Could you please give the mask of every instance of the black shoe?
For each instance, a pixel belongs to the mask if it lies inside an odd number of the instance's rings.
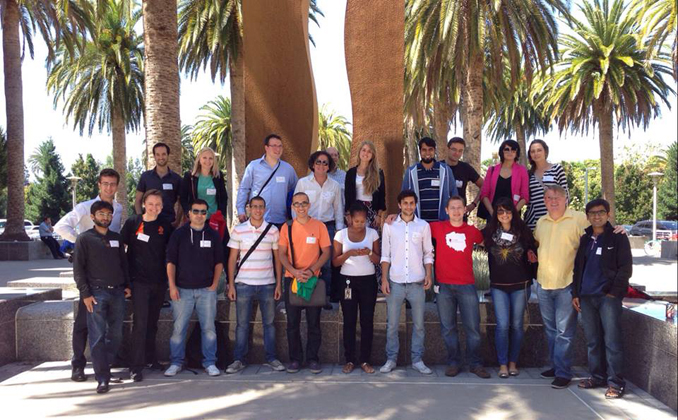
[[[100,382],[97,387],[95,391],[99,394],[103,394],[108,392],[110,388],[108,382]]]
[[[130,379],[134,382],[139,382],[143,381],[143,376],[142,371],[138,370],[140,371],[132,371],[130,374]]]
[[[146,368],[153,370],[162,370],[162,371],[166,370],[166,366],[163,365],[157,361],[154,362],[146,365]]]
[[[555,371],[553,368],[542,372],[541,371],[540,377],[546,379],[556,378]]]
[[[551,384],[552,388],[559,389],[563,389],[568,387],[571,381],[572,380],[560,377],[556,377]]]
[[[87,377],[84,372],[84,368],[78,367],[73,367],[72,370],[71,380],[77,382],[83,382],[87,380]]]

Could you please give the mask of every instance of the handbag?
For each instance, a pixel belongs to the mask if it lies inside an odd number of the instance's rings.
[[[481,218],[487,221],[492,217],[481,199],[479,203],[478,202],[477,213],[477,217]],[[494,167],[492,165],[489,169],[485,179],[489,180]]]
[[[316,307],[320,307],[326,305],[326,285],[325,281],[319,278],[311,296],[310,300],[306,300],[291,290],[287,291],[289,303],[293,306]],[[294,267],[295,261],[293,242],[292,239],[292,228],[293,220],[289,220],[286,222],[288,229],[288,233],[291,257],[291,262]],[[291,289],[292,284],[290,284],[290,289]],[[293,281],[297,281],[295,278]]]
[[[235,268],[234,281],[236,277],[237,278],[240,268],[258,246],[270,229],[272,225],[270,222],[254,243],[243,257],[239,261]]]

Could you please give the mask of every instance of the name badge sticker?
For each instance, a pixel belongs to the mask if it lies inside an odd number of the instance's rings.
[[[596,255],[602,255],[602,247],[598,247],[596,250]]]
[[[119,246],[119,241],[117,240],[110,240],[109,242],[110,246],[114,248],[118,248]]]
[[[506,232],[502,232],[502,233],[500,237],[501,239],[509,241],[512,241],[514,237],[514,235]]]
[[[285,183],[286,181],[286,180],[285,176],[277,176],[276,178],[276,182],[279,183]]]
[[[200,247],[203,248],[211,248],[211,241],[209,240],[201,240],[200,243]]]
[[[431,186],[437,187],[435,186],[439,187],[441,183],[440,184],[440,179],[432,179],[431,182]]]
[[[149,242],[150,236],[143,233],[139,233],[137,236],[137,240],[144,242]]]
[[[173,185],[170,183],[163,183],[163,190],[173,190]]]
[[[311,236],[306,238],[306,243],[309,244],[315,244],[317,242],[317,238]]]
[[[513,196],[513,200],[515,201],[519,201],[520,199],[520,195],[516,194],[514,195]]]
[[[555,182],[555,179],[553,175],[544,175],[542,178],[542,182]]]
[[[212,196],[216,195],[216,188],[207,188],[206,190],[206,194]]]
[[[456,186],[458,188],[462,188],[463,186],[463,181],[461,180],[455,180]]]

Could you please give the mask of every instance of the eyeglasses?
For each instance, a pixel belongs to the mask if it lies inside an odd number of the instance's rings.
[[[190,209],[191,213],[195,215],[207,215],[207,210],[195,209]]]
[[[315,163],[316,165],[327,166],[329,165],[329,162],[324,160],[316,160]]]
[[[512,212],[510,210],[502,209],[501,208],[496,211],[497,213],[497,215],[512,214]]]
[[[296,202],[291,205],[296,208],[302,207],[305,207],[309,205],[310,203],[308,201],[305,201],[301,202]]]
[[[113,216],[113,214],[109,212],[96,212],[95,215],[96,217],[105,218],[112,218]]]
[[[253,209],[265,209],[265,205],[250,205],[250,208]]]
[[[100,185],[103,187],[113,187],[118,185],[118,183],[101,182],[100,181]]]
[[[506,147],[502,149],[504,150],[502,151],[507,152],[516,152],[516,149],[514,148]]]
[[[597,211],[589,211],[587,214],[590,216],[596,216],[594,217],[602,216],[607,214],[607,211],[605,210],[601,210]]]

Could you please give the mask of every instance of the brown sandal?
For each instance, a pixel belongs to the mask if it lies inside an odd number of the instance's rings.
[[[345,374],[349,374],[354,370],[355,366],[352,362],[349,362],[345,364],[342,370],[343,373]]]
[[[605,394],[605,398],[608,399],[615,399],[622,398],[624,393],[624,388],[616,388],[612,386],[609,386]]]
[[[369,363],[365,362],[360,366],[363,371],[368,374],[372,374],[375,373],[375,370]]]
[[[578,387],[584,389],[591,389],[601,387],[605,385],[605,384],[596,379],[592,377],[582,380],[578,385]]]

